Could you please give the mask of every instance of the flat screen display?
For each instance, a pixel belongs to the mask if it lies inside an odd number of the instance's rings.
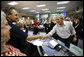
[[[48,14],[42,14],[41,13],[40,18],[47,18],[48,16]]]
[[[37,13],[36,16],[36,18],[39,18],[39,13]]]
[[[65,18],[66,17],[66,13],[61,13],[61,16],[62,14]]]

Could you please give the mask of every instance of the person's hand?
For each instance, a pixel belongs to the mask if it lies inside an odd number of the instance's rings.
[[[49,56],[46,54],[44,54],[44,56]]]
[[[40,37],[41,39],[45,39],[45,35],[41,35]]]
[[[73,39],[73,42],[76,42],[77,40],[77,38],[75,36]]]

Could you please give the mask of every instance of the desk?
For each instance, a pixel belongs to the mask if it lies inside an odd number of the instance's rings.
[[[45,41],[42,46],[43,49],[48,56],[76,56],[74,53],[70,52],[68,48],[66,47],[65,46],[61,41],[53,39],[54,38],[46,38]],[[55,48],[48,42],[52,40],[54,40],[59,44],[55,46],[57,47]],[[45,44],[46,43],[48,44]],[[60,48],[60,46],[61,46],[61,47]]]
[[[45,53],[49,56],[79,56],[77,54],[73,52],[74,51],[70,49],[72,48],[69,49],[66,47],[65,46],[61,41],[57,40],[53,39],[55,38],[49,37],[51,38],[46,38],[43,40],[40,39],[29,41],[35,45],[34,42],[35,41],[39,40],[40,42],[41,40],[41,44],[40,47],[41,45]],[[58,44],[59,46],[58,47],[54,48],[50,43],[51,40],[55,40]],[[81,57],[83,54],[80,54]],[[61,46],[60,50],[59,47],[60,46]],[[80,51],[80,53],[84,53],[82,52]],[[38,46],[38,45],[37,44],[37,46]]]

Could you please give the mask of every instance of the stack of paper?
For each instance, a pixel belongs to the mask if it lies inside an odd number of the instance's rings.
[[[43,42],[39,40],[36,40],[32,43],[37,46],[42,46]]]
[[[58,43],[54,40],[52,40],[50,41],[48,42],[55,47]]]

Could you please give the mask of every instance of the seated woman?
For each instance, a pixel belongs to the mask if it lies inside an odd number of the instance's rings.
[[[10,39],[10,30],[11,28],[8,24],[6,18],[5,20],[3,13],[2,15],[2,10],[1,12],[1,56],[27,56],[25,54],[21,53],[19,49],[15,48],[9,44],[5,43]]]

